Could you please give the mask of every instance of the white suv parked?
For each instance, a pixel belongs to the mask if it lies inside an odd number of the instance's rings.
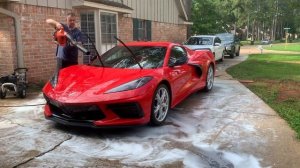
[[[200,50],[207,49],[211,51],[214,54],[216,62],[218,60],[223,61],[224,59],[224,49],[225,51],[224,45],[221,44],[221,41],[219,37],[211,35],[198,35],[194,36],[191,36],[183,45],[193,50]]]

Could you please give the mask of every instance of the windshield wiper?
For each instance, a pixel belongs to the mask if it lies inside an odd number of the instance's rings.
[[[141,70],[142,69],[144,68],[140,65],[140,64],[136,59],[136,57],[134,53],[132,51],[125,43],[115,36],[113,37],[118,41],[131,53],[132,57],[133,60],[137,63]]]
[[[83,33],[88,39],[91,43],[94,48],[95,52],[96,50],[96,55],[91,58],[89,62],[92,61],[94,61],[97,57],[100,63],[101,63],[102,67],[105,67],[103,61],[102,62],[101,57],[97,49],[96,48],[95,44],[94,43],[89,36],[90,35],[88,35],[85,33]]]

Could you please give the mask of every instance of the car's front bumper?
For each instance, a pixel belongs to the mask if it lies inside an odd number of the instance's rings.
[[[71,104],[58,102],[50,98],[45,95],[46,103],[44,111],[45,118],[56,122],[61,124],[73,126],[90,127],[106,127],[123,126],[140,125],[147,124],[150,120],[151,104],[153,93],[149,92],[147,94],[138,96],[125,99],[120,98],[119,102],[115,100],[114,101],[98,102],[90,103],[86,104],[74,103]]]
[[[226,55],[227,53],[229,55],[234,53],[234,48],[231,46],[226,46],[224,51]]]

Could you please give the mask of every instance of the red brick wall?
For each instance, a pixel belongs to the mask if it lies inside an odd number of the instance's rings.
[[[0,14],[0,18],[1,22],[0,27],[0,76],[5,76],[10,74],[13,73],[14,68],[17,68],[15,67],[16,55],[15,35],[14,30],[15,32],[14,26],[14,22],[13,18],[10,17],[2,14]]]
[[[168,41],[177,43],[181,43],[185,41],[187,38],[187,26],[185,25],[167,24],[167,23],[152,22],[152,41]]]
[[[118,20],[118,35],[121,40],[125,42],[133,41],[133,23],[132,18],[124,17],[120,13]]]
[[[51,77],[54,72],[56,68],[56,55],[55,57],[56,45],[52,41],[52,35],[55,29],[51,27],[44,21],[49,18],[65,23],[66,15],[70,10],[43,7],[13,3],[9,4],[7,8],[21,17],[21,26],[22,42],[24,61],[25,66],[29,69],[27,75],[29,83],[38,83],[47,81]],[[16,58],[16,55],[12,56]]]
[[[165,23],[156,22],[152,21],[152,41],[168,41],[173,42],[180,43],[184,42],[187,38],[187,26],[185,25],[180,25]],[[133,27],[132,18],[124,17],[122,16],[124,15],[119,15],[118,25],[119,27],[119,36],[124,42],[133,41]]]

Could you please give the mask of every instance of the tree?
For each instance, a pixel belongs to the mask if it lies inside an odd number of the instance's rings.
[[[198,34],[212,34],[226,31],[229,32],[237,32],[237,30],[244,30],[244,33],[251,34],[252,40],[260,40],[264,38],[269,38],[273,40],[283,38],[285,34],[283,28],[286,27],[290,27],[291,33],[296,34],[300,32],[300,5],[299,0],[193,0],[192,13],[192,21],[194,24],[192,28],[193,33]]]
[[[192,7],[192,20],[194,24],[192,28],[192,32],[195,34],[214,34],[225,30],[222,26],[222,19],[217,11],[216,7],[211,0],[193,0]]]

